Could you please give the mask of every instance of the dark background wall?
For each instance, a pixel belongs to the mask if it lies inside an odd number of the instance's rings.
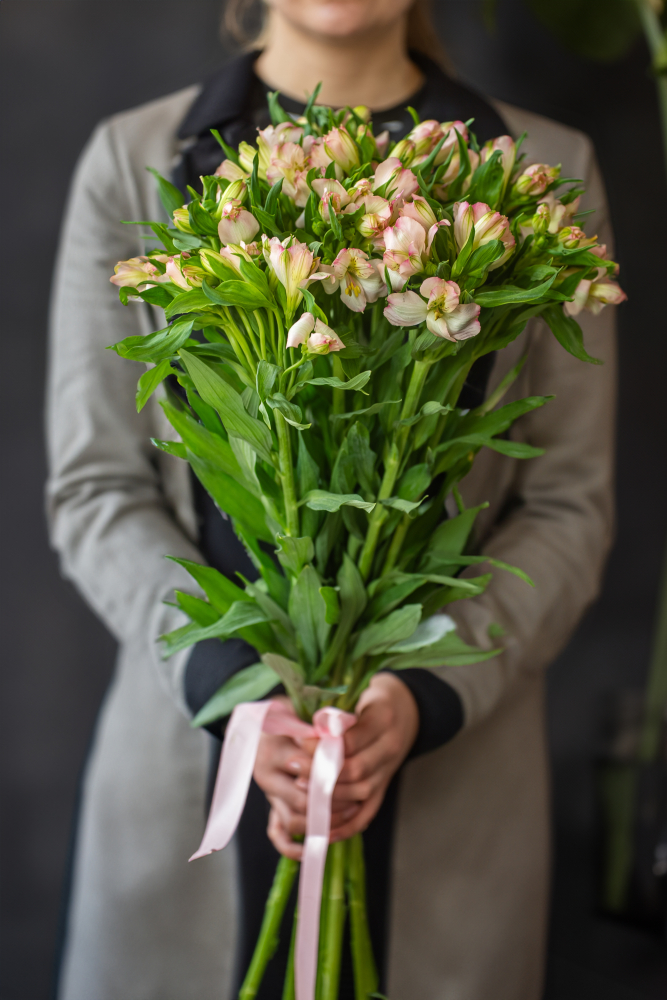
[[[2,389],[0,399],[4,473],[0,501],[0,574],[3,652],[2,783],[3,977],[0,1000],[47,1000],[78,777],[114,660],[114,644],[71,588],[60,580],[56,561],[48,546],[42,510],[45,463],[42,436],[42,403],[50,274],[69,177],[86,138],[99,118],[202,79],[231,54],[219,41],[220,0],[4,0],[0,6],[2,289]],[[648,55],[640,43],[621,64],[599,68],[565,53],[533,19],[519,0],[500,0],[496,32],[486,33],[478,0],[435,0],[437,22],[460,77],[486,92],[588,131],[596,143],[610,197],[628,302],[620,312],[621,342],[618,497],[620,530],[601,597],[550,674],[549,715],[554,783],[556,865],[547,1000],[663,998],[667,984],[667,950],[659,937],[600,919],[593,914],[593,800],[591,761],[596,748],[601,698],[618,687],[641,687],[645,676],[667,518],[664,460],[667,432],[664,410],[667,339],[663,306],[667,258],[667,203],[654,88],[646,70]]]

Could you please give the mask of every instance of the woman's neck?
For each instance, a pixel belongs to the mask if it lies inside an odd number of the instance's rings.
[[[375,31],[372,38],[365,35],[342,39],[323,38],[306,34],[281,16],[272,11],[268,43],[255,64],[256,74],[268,85],[295,100],[305,100],[318,83],[323,83],[317,102],[336,107],[366,105],[376,111],[391,108],[409,99],[419,88],[423,81],[422,74],[409,58],[405,46],[405,26],[402,21],[394,22],[379,36]]]

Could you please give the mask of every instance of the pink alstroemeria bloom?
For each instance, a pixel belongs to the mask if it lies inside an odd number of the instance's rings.
[[[247,180],[249,175],[242,167],[230,159],[224,159],[214,173],[214,176],[219,176],[232,182],[238,180]]]
[[[316,273],[319,263],[319,258],[314,258],[307,245],[289,237],[283,243],[276,237],[269,239],[264,235],[262,239],[264,256],[272,273],[285,289],[288,315],[293,314],[302,297],[300,289],[307,287],[312,280],[322,280],[328,277],[324,272]]]
[[[290,143],[298,144],[303,134],[303,128],[290,122],[283,122],[276,126],[269,126],[262,130],[258,130],[257,148],[258,154],[258,174],[262,179],[266,179],[268,169],[274,152],[281,144]]]
[[[185,233],[193,234],[193,230],[189,221],[189,213],[187,207],[185,206],[174,210],[172,214],[174,224],[176,228]]]
[[[577,316],[582,310],[586,309],[595,315],[599,314],[606,305],[617,305],[626,300],[627,296],[616,282],[609,279],[606,275],[606,270],[600,268],[594,281],[588,279],[580,281],[574,295],[573,301],[564,303],[564,311],[571,317]]]
[[[388,270],[392,288],[397,291],[402,289],[411,276],[422,271],[424,267],[424,258],[426,254],[426,234],[422,225],[409,217],[400,217],[394,226],[385,229],[383,236],[386,249],[382,260]]]
[[[407,198],[414,194],[419,188],[418,180],[411,170],[404,169],[400,159],[392,156],[380,163],[376,169],[373,181],[373,191],[376,192],[385,187],[385,194],[388,199]]]
[[[383,157],[388,147],[390,140],[390,134],[388,130],[384,130],[375,139],[379,157]]]
[[[132,287],[138,289],[143,285],[157,283],[166,280],[147,256],[137,256],[124,261],[119,261],[114,268],[114,275],[110,277],[109,281],[118,287]],[[164,257],[163,263],[169,258]]]
[[[573,218],[579,210],[580,198],[578,197],[568,204],[563,204],[560,200],[556,198],[552,191],[540,199],[540,205],[546,205],[549,212],[550,220],[548,229],[549,233],[554,234],[558,233],[561,229],[570,225]]]
[[[275,147],[271,152],[270,160],[266,172],[266,180],[272,187],[282,176],[283,180],[282,191],[300,207],[304,207],[310,194],[306,179],[308,167],[304,151],[300,145],[292,142],[284,142]]]
[[[350,203],[350,195],[339,181],[334,179],[315,178],[312,183],[313,190],[320,196],[319,214],[325,221],[330,222],[330,205],[332,205],[335,213],[340,213],[342,209]]]
[[[403,205],[399,213],[401,217],[408,217],[413,219],[421,225],[427,233],[438,221],[430,205],[423,196],[414,195],[412,201]]]
[[[376,302],[379,296],[386,293],[386,287],[376,265],[377,261],[369,260],[368,255],[360,249],[348,248],[341,250],[331,265],[322,265],[320,270],[328,272],[331,276],[330,280],[324,282],[325,291],[331,294],[339,287],[343,303],[352,311],[363,312],[368,302]]]
[[[323,176],[328,166],[333,162],[324,144],[324,139],[310,135],[303,138],[303,148],[305,153],[308,158],[308,165],[309,169],[317,167]],[[342,171],[340,167],[336,165],[337,176],[342,177]]]
[[[301,316],[289,329],[286,344],[287,348],[296,348],[307,342],[308,337],[315,327],[315,317],[309,312],[304,312]]]
[[[562,228],[558,234],[558,241],[561,242],[566,249],[573,249],[577,247],[581,249],[592,248],[597,242],[597,236],[587,237],[586,233],[577,225]]]
[[[218,234],[222,244],[238,244],[242,241],[247,242],[252,241],[260,229],[260,225],[251,213],[241,207],[240,199],[234,199],[225,203],[222,209],[221,217],[218,227]]]
[[[360,164],[359,151],[353,138],[344,127],[335,127],[323,137],[325,147],[330,157],[341,167],[344,172],[349,173]]]
[[[366,178],[362,178],[348,189],[347,193],[351,201],[358,207],[362,204],[365,198],[373,195],[373,189],[370,179]]]
[[[454,227],[454,236],[459,250],[463,249],[467,242],[471,232],[474,228],[473,251],[491,241],[500,240],[505,248],[504,252],[501,257],[492,264],[489,270],[495,269],[502,265],[514,250],[515,240],[510,229],[509,220],[504,216],[492,210],[484,203],[478,202],[471,206],[466,201],[453,205]]]
[[[396,326],[414,326],[425,322],[429,331],[435,336],[454,342],[464,340],[477,335],[480,330],[479,316],[480,307],[474,303],[460,304],[460,289],[457,283],[432,276],[424,281],[420,288],[420,295],[412,291],[391,294],[388,298],[388,304],[383,313],[389,322]]]
[[[181,269],[178,259],[173,257],[169,257],[166,263],[166,274],[173,283],[184,290],[190,290],[190,286],[188,282],[187,278]]]
[[[365,211],[357,223],[357,230],[366,238],[372,241],[377,248],[384,248],[383,233],[394,219],[394,206],[385,199],[375,195],[370,195],[362,199]]]
[[[514,189],[519,195],[532,197],[543,194],[551,183],[558,178],[560,171],[560,166],[553,167],[543,164],[533,164],[525,169],[515,182]]]
[[[315,332],[311,334],[307,342],[307,346],[309,353],[320,354],[328,354],[332,352],[337,352],[345,347],[344,343],[337,335],[334,330],[317,318],[315,322]]]
[[[503,183],[505,188],[510,178],[514,167],[516,156],[516,144],[510,135],[503,135],[487,142],[482,149],[481,154],[481,163],[486,162],[494,152],[500,151],[501,155],[500,161],[503,167],[504,179]]]

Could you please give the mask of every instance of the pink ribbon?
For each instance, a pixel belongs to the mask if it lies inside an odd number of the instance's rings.
[[[239,823],[245,804],[262,732],[295,738],[316,737],[319,741],[314,756],[309,780],[305,843],[303,851],[298,895],[299,915],[295,954],[295,984],[296,1000],[314,1000],[319,942],[319,924],[323,879],[330,832],[332,794],[344,762],[344,733],[357,721],[355,716],[335,708],[324,708],[315,713],[312,726],[298,719],[290,705],[275,700],[240,704],[233,711],[226,732],[210,812],[201,845],[190,861],[222,849],[229,843]]]

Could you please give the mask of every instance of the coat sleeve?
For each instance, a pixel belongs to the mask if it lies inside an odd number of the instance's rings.
[[[583,614],[599,592],[605,560],[613,538],[613,492],[616,384],[615,309],[608,307],[596,317],[588,313],[579,315],[587,353],[604,361],[601,366],[580,362],[564,350],[541,320],[523,335],[529,346],[528,359],[515,397],[556,394],[551,402],[518,421],[512,430],[512,437],[545,449],[543,457],[521,462],[498,457],[498,480],[507,479],[507,463],[513,464],[510,489],[497,520],[483,531],[481,552],[524,569],[536,584],[533,589],[511,574],[496,569],[489,589],[479,598],[457,602],[447,608],[465,640],[487,649],[504,646],[503,654],[486,662],[459,668],[439,668],[434,672],[453,686],[463,700],[466,726],[490,714],[524,673],[543,670],[564,647]],[[612,252],[612,242],[601,180],[589,142],[585,176],[589,207],[596,207],[596,230]],[[469,505],[493,498],[466,489],[466,479],[461,490]],[[488,630],[493,623],[506,630],[502,640],[491,643]],[[466,575],[474,575],[488,568],[477,566]]]
[[[99,126],[84,152],[75,175],[67,209],[56,268],[52,304],[46,418],[50,473],[47,488],[47,509],[52,543],[60,555],[63,576],[71,580],[120,643],[139,640],[151,649],[163,680],[183,711],[182,675],[188,652],[162,662],[156,640],[160,633],[186,622],[180,612],[163,604],[176,587],[192,590],[192,581],[180,567],[164,558],[168,554],[201,561],[199,553],[178,523],[164,493],[156,451],[149,439],[157,434],[150,406],[137,415],[134,398],[141,367],[104,348],[126,337],[147,333],[155,328],[147,306],[133,303],[123,307],[109,278],[116,262],[142,252],[134,227],[121,225],[121,220],[146,218],[128,161],[119,150],[112,122]]]

